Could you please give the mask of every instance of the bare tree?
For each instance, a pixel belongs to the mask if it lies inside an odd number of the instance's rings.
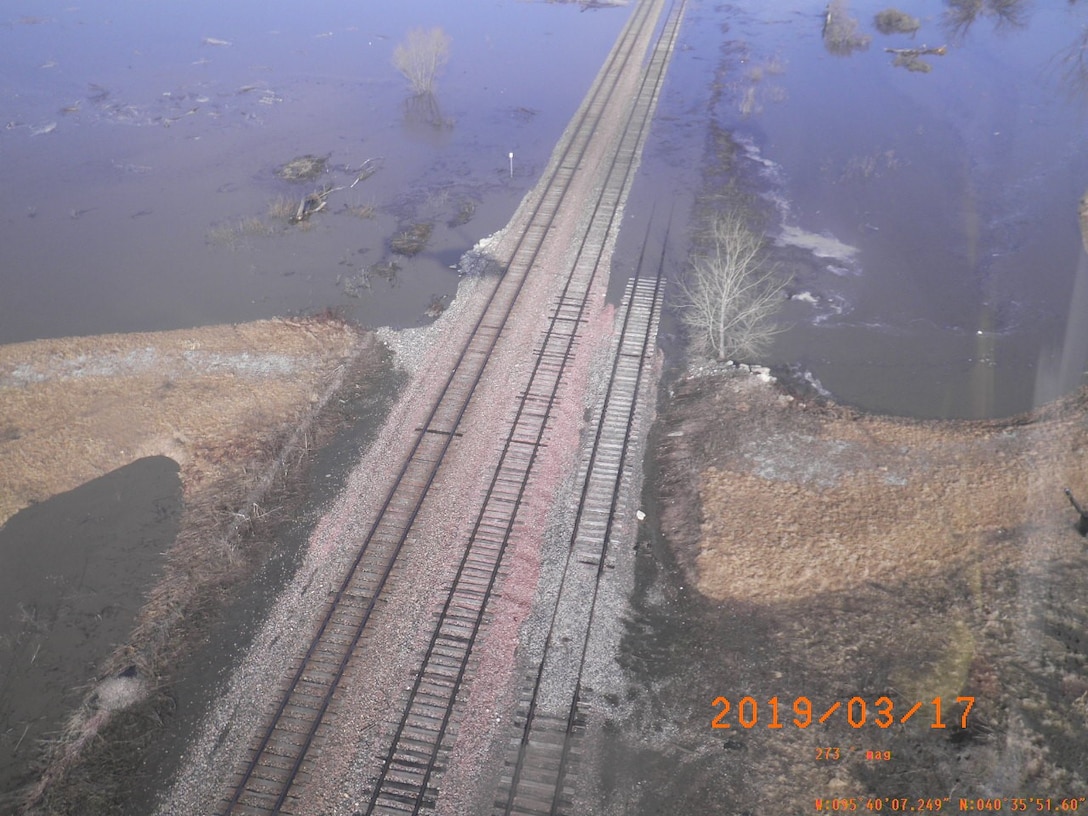
[[[716,216],[711,225],[709,247],[705,254],[696,255],[687,274],[681,281],[683,317],[697,349],[720,360],[735,359],[753,359],[764,350],[771,339],[779,330],[770,319],[783,303],[783,290],[789,282],[766,257],[763,237],[749,227],[743,214],[735,210]]]
[[[431,94],[434,90],[436,76],[448,61],[451,39],[439,26],[428,29],[413,29],[408,32],[406,40],[395,48],[393,56],[393,64],[408,80],[415,94],[420,95]]]

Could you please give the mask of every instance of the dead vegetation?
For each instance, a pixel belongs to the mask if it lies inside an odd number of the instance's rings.
[[[311,182],[315,180],[326,172],[330,155],[318,156],[307,154],[295,158],[287,162],[276,170],[276,175],[287,181],[294,182]]]
[[[257,217],[243,217],[216,224],[209,229],[206,235],[207,242],[214,246],[235,250],[244,246],[249,238],[269,236],[275,234],[275,229]]]
[[[1088,555],[1061,487],[1084,492],[1083,451],[1088,444],[1088,392],[1081,392],[1032,414],[1003,421],[920,421],[864,415],[845,407],[806,403],[747,374],[681,380],[674,387],[657,449],[663,533],[708,607],[706,623],[691,624],[713,645],[668,688],[679,697],[691,685],[722,694],[810,698],[825,709],[835,700],[888,696],[901,713],[917,702],[944,698],[946,729],[934,731],[928,721],[859,731],[832,716],[819,730],[741,730],[693,733],[686,740],[745,751],[743,775],[727,764],[705,766],[728,790],[708,812],[737,812],[759,803],[770,812],[797,812],[816,795],[863,797],[899,790],[912,796],[1015,794],[1028,789],[1066,797],[1084,789],[1087,754],[1079,730],[1088,693],[1088,622],[1076,602]],[[845,753],[838,763],[812,762],[815,745],[842,745]],[[850,746],[893,752],[895,762],[869,763]],[[956,696],[976,698],[964,728]]]
[[[297,204],[296,200],[288,196],[280,194],[270,200],[267,209],[267,215],[271,218],[281,221],[289,221],[296,212]]]
[[[433,229],[433,224],[426,222],[414,224],[396,234],[391,241],[392,251],[397,254],[409,257],[416,255],[424,249]]]
[[[894,8],[888,8],[875,14],[874,23],[880,34],[889,35],[897,33],[908,34],[913,34],[917,32],[921,24],[919,19]]]
[[[822,34],[825,47],[829,53],[838,56],[848,56],[858,51],[866,50],[870,45],[871,37],[861,32],[858,19],[849,15],[847,0],[831,0],[826,9]]]
[[[428,29],[417,28],[409,31],[405,40],[394,49],[393,64],[407,79],[415,96],[433,95],[437,76],[449,59],[451,38],[438,26]]]
[[[894,54],[893,66],[905,68],[911,72],[928,73],[932,70],[931,64],[921,59],[921,57],[930,55],[943,56],[947,54],[947,46],[935,47],[923,46],[919,48],[906,49],[884,48],[885,52]]]
[[[62,733],[48,745],[38,783],[28,796],[34,813],[115,813],[117,785],[142,743],[171,705],[162,685],[232,586],[247,574],[266,546],[260,532],[281,519],[281,505],[314,445],[319,413],[349,371],[362,378],[379,366],[376,343],[332,315],[299,320],[281,320],[171,332],[49,340],[0,347],[0,415],[19,418],[19,434],[0,442],[0,521],[24,505],[69,489],[143,456],[167,455],[179,463],[185,510],[177,540],[167,555],[163,576],[144,600],[129,640],[102,661],[81,707],[70,715]]]
[[[789,281],[766,257],[763,235],[752,229],[744,210],[732,209],[712,216],[703,245],[691,258],[691,267],[680,282],[682,294],[680,308],[696,352],[724,361],[734,359],[753,360],[764,350],[777,330],[771,318],[784,302],[783,291]]]
[[[952,38],[957,41],[962,41],[977,20],[987,18],[994,21],[995,29],[1022,28],[1028,23],[1031,4],[1024,0],[945,0],[946,9],[942,16],[942,24]]]
[[[456,209],[451,218],[447,221],[447,225],[452,228],[468,224],[472,219],[475,213],[476,208],[476,204],[472,199],[464,198],[457,203]]]

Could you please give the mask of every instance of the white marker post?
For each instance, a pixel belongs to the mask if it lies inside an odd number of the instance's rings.
[[[513,165],[514,153],[509,151],[509,157],[510,177],[513,178]]]

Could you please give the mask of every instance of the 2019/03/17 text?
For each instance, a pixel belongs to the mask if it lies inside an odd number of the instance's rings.
[[[785,712],[786,720],[784,724],[781,700],[776,695],[766,700],[762,713],[760,703],[753,696],[743,696],[735,706],[729,698],[718,696],[711,703],[718,711],[711,721],[712,728],[723,729],[738,727],[749,729],[762,725],[770,729],[780,729],[791,722],[796,728],[806,728],[814,723],[825,724],[834,716],[844,716],[851,727],[858,729],[869,724],[885,729],[896,723],[904,724],[924,709],[931,712],[930,728],[942,729],[947,727],[942,698],[938,696],[927,702],[916,701],[901,713],[889,697],[882,696],[871,702],[860,696],[854,696],[845,702],[837,700],[825,706],[815,706],[807,695],[794,698],[790,711]],[[954,704],[963,707],[958,718],[959,728],[966,729],[968,715],[975,702],[975,697],[957,696]]]

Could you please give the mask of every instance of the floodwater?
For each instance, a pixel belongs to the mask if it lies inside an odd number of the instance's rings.
[[[672,68],[679,75],[698,76],[701,90],[716,81],[718,96],[707,96],[706,115],[693,102],[692,115],[705,115],[736,141],[741,175],[769,213],[775,261],[794,278],[781,322],[787,327],[764,362],[792,367],[844,402],[880,412],[931,417],[1003,417],[1032,407],[1080,385],[1088,350],[1088,264],[1078,229],[1077,204],[1088,187],[1088,66],[1084,60],[1088,8],[1082,3],[954,3],[937,0],[908,0],[897,7],[921,21],[915,35],[878,33],[873,17],[887,2],[853,0],[844,5],[870,43],[847,54],[832,53],[822,35],[826,3],[797,0],[742,3],[694,7]],[[905,49],[946,46],[945,55],[924,55],[929,72],[895,66],[886,48]]]
[[[289,5],[194,1],[181,10],[128,2],[82,8],[46,1],[0,22],[0,240],[0,342],[119,331],[158,330],[338,308],[367,325],[417,325],[434,298],[449,298],[458,280],[451,266],[465,249],[503,225],[537,177],[628,14],[628,9],[580,10],[577,5],[507,0]],[[774,259],[794,276],[780,334],[766,362],[792,367],[839,399],[873,410],[924,416],[1001,416],[1024,410],[1079,384],[1085,361],[1088,267],[1077,224],[1077,201],[1088,186],[1087,97],[1077,61],[1088,10],[1082,3],[1006,3],[1014,18],[997,16],[988,1],[970,26],[949,27],[947,1],[909,0],[900,7],[922,21],[914,37],[876,33],[871,19],[886,3],[854,0],[847,7],[872,42],[848,55],[831,54],[821,36],[825,3],[809,0],[691,2],[617,252],[618,286],[650,232],[655,253],[669,228],[665,263],[674,273],[684,266],[690,214],[714,124],[736,143],[740,178],[770,212]],[[80,648],[51,679],[63,701],[124,632],[158,563],[153,557],[137,566],[126,560],[116,603],[72,593],[72,581],[4,611],[20,659],[45,666],[35,638],[44,615],[74,614]],[[432,102],[413,104],[390,56],[409,27],[440,25],[452,36],[451,59]],[[159,513],[165,542],[177,513],[176,471],[158,461],[140,463],[141,489],[126,499],[129,514]],[[329,194],[328,208],[300,226],[268,214],[277,197],[293,201],[322,186],[347,188]],[[4,536],[29,518],[42,545],[62,560],[78,551],[71,536],[27,512],[8,523]],[[327,157],[328,173],[302,185],[277,178],[276,168],[303,154]],[[912,48],[948,45],[926,73],[895,66],[885,48]],[[425,250],[410,258],[394,254],[389,243],[397,232],[421,221],[434,225]],[[115,527],[108,547],[136,545],[155,555],[142,533]],[[73,492],[32,510],[61,518],[83,498]],[[53,597],[78,599],[84,606],[40,606]],[[351,187],[367,159],[378,172]],[[7,575],[10,553],[0,545],[0,576]],[[675,322],[665,322],[671,345],[681,342]],[[193,700],[202,677],[186,678]]]
[[[0,343],[73,335],[162,330],[335,309],[365,325],[415,326],[453,295],[458,279],[453,265],[474,243],[505,225],[526,191],[532,187],[628,16],[627,7],[583,11],[577,4],[483,0],[466,5],[436,2],[294,4],[275,8],[249,0],[224,4],[199,0],[176,10],[126,2],[80,7],[48,2],[34,4],[32,17],[8,9],[0,20],[0,197]],[[38,748],[83,696],[100,660],[123,640],[177,530],[181,494],[174,462],[161,457],[139,462],[20,513],[0,530],[0,791],[10,792]],[[415,101],[390,60],[409,28],[440,26],[451,36],[450,58],[432,98]],[[293,568],[293,549],[305,536],[304,523],[284,543],[224,625],[222,643],[235,644],[277,581]],[[177,698],[190,711],[233,658],[229,648],[198,656],[178,681]],[[324,490],[336,482],[329,457],[350,456],[384,413],[370,405],[351,433],[315,458]],[[278,199],[293,205],[311,192],[339,187],[328,194],[327,208],[298,225],[269,211]],[[308,182],[278,178],[277,169],[302,154],[326,158],[327,172]],[[433,226],[423,251],[410,257],[392,251],[394,235],[422,222]],[[148,767],[170,767],[163,752],[144,757]],[[180,716],[172,727],[183,732],[193,721]],[[377,171],[354,184],[364,166]]]
[[[0,257],[0,342],[120,331],[159,330],[337,308],[366,325],[418,325],[433,300],[452,296],[458,277],[451,267],[467,248],[504,225],[537,176],[625,20],[627,8],[581,11],[577,5],[486,0],[468,5],[433,2],[291,4],[274,8],[249,0],[225,4],[198,0],[173,11],[143,4],[117,3],[80,7],[46,1],[21,18],[13,7],[0,22]],[[393,50],[409,29],[441,25],[453,41],[433,100],[411,101],[406,82],[391,64]],[[321,187],[345,187],[329,194],[326,210],[298,226],[268,213],[277,197],[295,203]],[[328,172],[311,182],[288,183],[275,170],[299,155],[327,157]],[[394,235],[416,223],[434,224],[427,246],[412,258],[392,253]],[[352,187],[366,160],[379,171]]]
[[[98,660],[127,638],[143,599],[140,587],[148,588],[162,566],[162,556],[176,537],[182,506],[178,464],[164,456],[143,458],[71,490],[20,511],[0,528],[0,680],[0,795],[12,791],[42,741],[62,724],[65,712],[79,706],[88,684],[95,679]],[[0,796],[0,812],[7,812],[4,794]]]

